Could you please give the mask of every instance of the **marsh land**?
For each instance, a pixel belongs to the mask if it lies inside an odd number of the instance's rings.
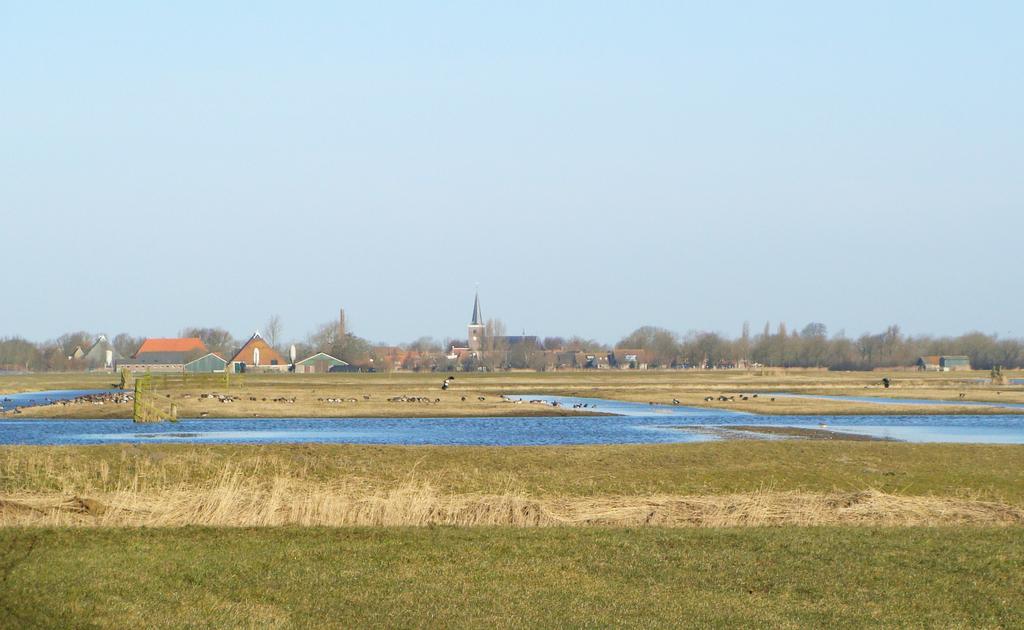
[[[739,625],[919,625],[1013,627],[1024,621],[1024,545],[1024,446],[880,442],[837,440],[758,441],[744,439],[706,443],[536,447],[375,446],[355,444],[0,446],[0,626],[307,626],[468,627]],[[792,371],[769,373],[535,373],[457,374],[453,389],[442,393],[439,374],[248,375],[221,391],[239,398],[230,404],[197,398],[206,391],[173,388],[163,391],[190,413],[300,416],[513,415],[531,407],[507,402],[500,395],[530,392],[785,414],[981,413],[982,407],[885,405],[852,401],[774,396],[784,393],[1006,403],[1024,402],[1024,386],[990,386],[980,374],[894,374],[887,390],[880,374]],[[0,378],[0,392],[109,387],[111,375],[67,374]],[[26,408],[18,421],[62,413],[81,418],[85,405]],[[399,396],[441,398],[441,403],[387,402]],[[95,405],[111,417],[123,417],[118,405]],[[321,403],[318,398],[355,398],[357,402]]]
[[[678,371],[608,370],[576,372],[539,372],[457,373],[450,390],[441,391],[442,373],[395,373],[303,375],[289,374],[249,374],[229,379],[226,383],[194,387],[177,385],[158,390],[159,395],[177,406],[180,417],[348,417],[451,417],[529,415],[570,415],[584,411],[513,404],[501,398],[501,394],[563,395],[743,411],[767,415],[943,414],[1024,413],[1024,407],[1017,409],[983,405],[1024,404],[1024,384],[992,385],[986,372],[927,373],[923,372],[831,372],[823,370],[776,370],[752,371]],[[118,376],[104,373],[64,373],[0,377],[0,395],[29,391],[65,389],[107,389],[117,384]],[[131,404],[113,405],[56,405],[24,409],[24,417],[83,418],[131,418]],[[823,398],[772,396],[776,393],[815,396],[838,396],[949,401],[940,405],[888,404]],[[228,404],[202,394],[224,394],[234,399]],[[892,385],[885,389],[881,380],[888,376]],[[389,402],[402,397],[415,402]]]

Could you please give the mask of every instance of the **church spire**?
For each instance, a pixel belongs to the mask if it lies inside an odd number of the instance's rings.
[[[478,291],[475,297],[472,317],[470,325],[477,326],[482,326],[484,322],[482,317]]]
[[[468,346],[471,351],[477,352],[482,349],[485,326],[481,311],[478,291],[477,291],[474,302],[473,312],[471,321],[468,327]]]

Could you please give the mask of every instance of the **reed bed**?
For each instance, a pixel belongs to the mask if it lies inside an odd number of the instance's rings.
[[[789,525],[943,526],[954,525],[1018,526],[1024,524],[1024,510],[1011,504],[952,497],[895,495],[875,490],[823,493],[769,490],[718,495],[571,497],[536,497],[511,489],[495,494],[444,493],[425,481],[408,481],[387,489],[370,489],[354,484],[322,483],[282,476],[260,481],[230,470],[206,486],[185,485],[157,492],[129,488],[83,497],[50,492],[0,495],[0,526],[169,527],[196,526],[237,527],[318,526],[466,526],[552,527],[561,526],[759,527]]]

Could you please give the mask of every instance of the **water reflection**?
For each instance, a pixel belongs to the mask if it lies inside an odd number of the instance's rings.
[[[920,442],[1024,443],[1024,415],[954,415],[762,416],[748,413],[581,398],[524,395],[520,398],[541,400],[564,407],[586,404],[585,410],[609,414],[568,417],[437,418],[335,418],[185,419],[181,422],[140,426],[127,420],[0,420],[0,443],[61,445],[148,442],[209,443],[323,443],[514,446],[696,442],[723,439],[724,432],[709,429],[734,425],[807,427],[816,428],[824,422],[831,430],[890,439]]]

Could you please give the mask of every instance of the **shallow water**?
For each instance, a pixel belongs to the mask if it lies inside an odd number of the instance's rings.
[[[1024,444],[1024,428],[1011,423],[1004,426],[981,426],[977,424],[947,425],[920,425],[904,424],[874,425],[858,424],[844,425],[844,418],[834,418],[836,425],[828,425],[828,430],[866,435],[882,439],[913,442],[968,443],[1007,444]]]
[[[1024,409],[1024,403],[983,402],[960,400],[947,400],[879,397],[871,396],[850,396],[784,393],[770,392],[772,393],[761,393],[760,396],[769,396],[789,398],[829,400],[895,405],[943,405],[1008,408],[1015,409]]]
[[[190,419],[172,423],[142,425],[126,420],[41,420],[0,422],[0,444],[91,444],[141,442],[245,443],[331,443],[433,445],[482,445],[503,446],[526,445],[616,444],[707,441],[717,437],[683,432],[666,425],[664,417],[641,418],[620,416],[594,416],[590,417],[469,418],[446,418],[244,419]]]
[[[0,394],[0,410],[10,410],[16,407],[26,407],[44,405],[63,400],[67,400],[87,395],[109,393],[119,390],[98,389],[100,390],[53,390],[38,392],[29,392],[14,394]]]
[[[701,428],[739,425],[788,426],[819,428],[822,423],[832,430],[916,442],[1024,443],[1024,415],[798,416],[770,416],[696,408],[549,396],[522,396],[525,400],[536,399],[558,402],[562,408],[587,403],[587,410],[618,414],[609,416],[469,418],[352,418],[324,419],[290,418],[230,419],[184,419],[177,423],[137,424],[127,420],[0,420],[0,444],[39,444],[60,445],[166,442],[175,443],[336,443],[426,445],[478,445],[501,446],[667,443],[719,440],[722,436]],[[541,406],[523,401],[522,406]]]

